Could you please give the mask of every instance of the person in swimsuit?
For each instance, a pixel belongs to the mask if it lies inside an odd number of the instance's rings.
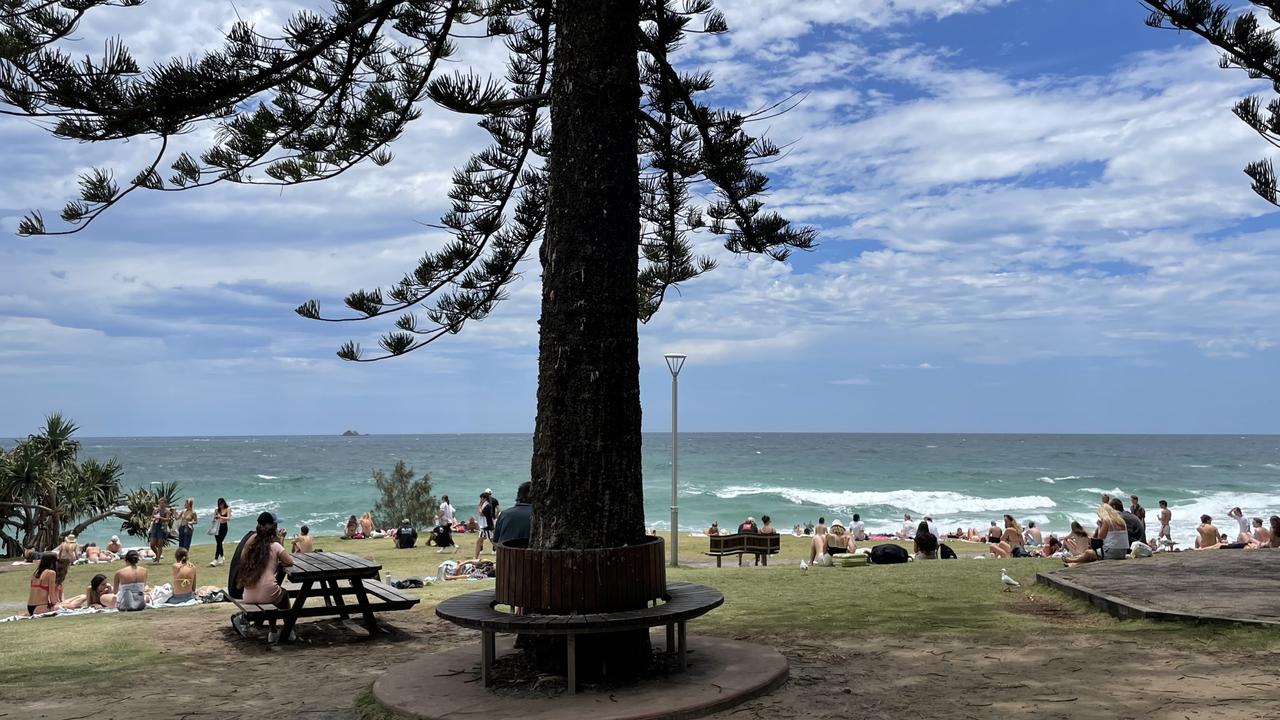
[[[1069,553],[1068,560],[1076,560],[1082,562],[1089,561],[1083,559],[1086,554],[1091,552],[1090,537],[1081,524],[1077,521],[1072,521],[1071,526],[1071,532],[1064,538],[1063,545]]]
[[[1002,536],[1003,532],[996,521],[991,521],[990,527],[988,528],[987,535],[987,542],[993,544],[999,543]]]
[[[153,563],[159,563],[162,558],[164,548],[169,538],[168,527],[173,518],[173,513],[169,507],[166,499],[161,497],[151,519],[151,527],[148,535],[150,548],[154,555]]]
[[[776,534],[776,531],[772,524],[770,516],[766,515],[762,515],[761,520],[762,524],[759,529],[759,534]]]
[[[827,527],[827,532],[822,535],[815,535],[811,541],[810,564],[818,557],[822,555],[833,555],[839,553],[850,553],[857,548],[852,537],[841,522],[837,518]]]
[[[178,534],[178,543],[180,548],[189,549],[191,545],[198,516],[193,507],[194,502],[193,498],[186,498],[183,510],[179,512],[177,516]]]
[[[120,555],[123,549],[118,536],[113,535],[106,547],[106,550],[110,553],[117,556]]]
[[[382,535],[381,531],[377,530],[376,526],[372,517],[371,513],[366,511],[361,518],[360,523],[361,530],[366,538],[378,537]]]
[[[353,513],[349,518],[345,526],[344,534],[344,538],[349,539],[364,539],[365,536],[361,529],[359,519]]]
[[[61,598],[61,587],[57,582],[58,555],[54,553],[43,553],[40,557],[39,564],[31,577],[29,594],[27,604],[27,611],[29,615],[36,615],[50,612],[56,610]]]
[[[1005,527],[998,541],[989,548],[994,557],[1017,557],[1025,554],[1023,531],[1020,525],[1013,516],[1006,514],[1004,518]]]
[[[1157,540],[1160,541],[1165,540],[1169,541],[1170,546],[1172,543],[1172,537],[1170,525],[1172,514],[1168,506],[1168,502],[1162,499],[1157,502],[1160,508],[1158,516],[1160,524]]]
[[[189,554],[187,549],[180,548],[174,554],[175,562],[172,566],[172,595],[165,603],[170,604],[180,604],[195,598],[196,578],[196,567],[188,561]]]
[[[1213,525],[1211,516],[1206,514],[1201,516],[1201,523],[1197,529],[1196,549],[1216,549],[1224,545],[1220,531]]]
[[[229,530],[229,521],[231,517],[231,509],[224,498],[219,497],[215,508],[214,519],[217,524],[217,529],[215,535],[216,546],[214,560],[210,562],[211,567],[222,565],[224,561],[224,543]]]
[[[314,536],[311,536],[309,526],[303,525],[300,529],[300,534],[292,540],[291,549],[291,553],[308,552],[314,551]]]
[[[147,568],[138,566],[140,556],[136,550],[131,550],[126,553],[124,558],[126,565],[115,573],[113,584],[116,590],[116,608],[121,611],[137,611],[142,610],[146,607],[148,600],[146,589],[146,582],[148,574]]]
[[[1269,533],[1270,538],[1267,547],[1272,548],[1280,548],[1280,516],[1272,515],[1269,519],[1270,528]]]

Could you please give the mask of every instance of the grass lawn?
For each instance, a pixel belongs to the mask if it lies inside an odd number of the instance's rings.
[[[840,638],[906,642],[944,638],[965,641],[1022,644],[1068,643],[1076,636],[1115,637],[1219,649],[1245,646],[1262,651],[1280,651],[1280,634],[1268,630],[1198,627],[1174,623],[1115,620],[1051,589],[1034,585],[1034,573],[1060,566],[1058,560],[964,560],[853,568],[813,568],[802,572],[795,563],[808,553],[808,539],[783,536],[782,551],[769,567],[694,567],[668,568],[668,578],[712,585],[726,594],[725,606],[694,622],[693,631],[735,636],[782,637],[819,641]],[[198,669],[199,654],[169,654],[169,641],[152,630],[154,618],[185,613],[199,633],[224,623],[233,606],[222,604],[199,607],[0,624],[0,676],[17,687],[106,684],[111,676],[163,664],[167,672]],[[468,557],[468,552],[442,556],[429,547],[398,552],[385,540],[348,541],[320,537],[319,548],[357,553],[382,562],[385,574],[399,577],[433,575],[442,559]],[[31,566],[0,571],[0,616],[24,612]],[[439,584],[414,591],[424,601],[410,613],[432,614],[436,603],[452,595],[492,587],[491,583],[459,581]],[[208,568],[213,546],[196,546],[193,551],[201,586],[226,584],[226,567]],[[72,567],[66,586],[68,595],[79,593],[97,571],[111,576],[122,564]],[[681,558],[685,563],[705,562],[706,539],[681,537]],[[1004,566],[1024,587],[1017,592],[1002,592],[998,572]],[[150,567],[152,584],[169,581],[169,563]],[[981,552],[982,545],[956,544],[962,559]]]

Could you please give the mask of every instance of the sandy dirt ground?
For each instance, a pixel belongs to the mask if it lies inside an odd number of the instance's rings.
[[[827,643],[753,633],[748,639],[778,647],[791,661],[791,680],[775,693],[713,716],[717,718],[841,718],[945,718],[949,720],[1007,718],[1130,718],[1146,720],[1176,720],[1280,717],[1280,656],[1176,649],[1091,635],[1042,647],[1006,647],[995,637],[979,645],[944,642],[913,644],[881,638]],[[171,647],[192,647],[181,670],[159,668],[151,682],[142,679],[118,688],[100,687],[40,694],[0,686],[0,718],[28,720],[133,720],[197,718],[275,720],[354,720],[352,702],[390,664],[463,643],[476,643],[476,635],[437,620],[430,610],[388,615],[388,632],[372,639],[357,623],[330,622],[299,624],[300,644],[275,648],[237,636],[222,613],[160,613],[144,626]]]

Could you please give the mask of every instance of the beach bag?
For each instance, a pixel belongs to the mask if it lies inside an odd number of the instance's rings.
[[[890,564],[899,564],[908,562],[911,554],[904,548],[895,544],[889,544],[883,544],[872,548],[870,555],[870,562],[877,565]]]
[[[939,546],[940,558],[944,560],[947,559],[958,559],[958,557],[954,550],[944,543]]]
[[[207,531],[207,535],[213,536],[217,535],[219,522],[218,523],[216,518],[213,518]]]

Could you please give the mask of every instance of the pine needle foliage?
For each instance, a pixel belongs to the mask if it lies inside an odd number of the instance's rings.
[[[218,48],[141,67],[122,40],[111,40],[100,58],[74,56],[65,50],[86,14],[136,7],[142,0],[0,0],[0,113],[44,122],[57,137],[86,142],[154,138],[156,150],[145,166],[123,173],[96,167],[81,175],[79,196],[64,206],[56,229],[36,210],[19,222],[22,236],[78,233],[134,191],[179,192],[221,183],[290,186],[332,178],[365,161],[384,166],[394,160],[390,147],[429,104],[453,113],[476,115],[490,142],[453,173],[449,209],[439,221],[453,240],[426,254],[402,277],[381,288],[355,290],[344,299],[349,315],[327,316],[313,299],[295,309],[304,318],[336,322],[395,317],[374,355],[349,341],[337,353],[348,361],[369,361],[404,355],[487,316],[502,299],[546,227],[546,161],[551,144],[548,111],[557,29],[554,0],[333,0],[327,12],[298,11],[279,32],[265,34],[246,21],[233,24]],[[691,234],[711,232],[734,254],[762,254],[780,261],[815,244],[814,229],[797,226],[762,206],[769,182],[757,167],[780,154],[780,147],[748,132],[749,124],[785,110],[790,101],[748,113],[710,107],[699,99],[713,86],[709,74],[679,70],[674,56],[691,35],[725,33],[728,24],[710,0],[636,0],[640,7],[640,116],[641,233],[638,320],[648,322],[670,289],[713,269],[716,261],[693,253]],[[501,78],[444,69],[460,42],[501,41],[509,54]],[[216,128],[215,144],[196,154],[171,150],[171,139],[207,125]]]
[[[1270,23],[1259,18],[1255,11],[1235,7],[1230,3],[1213,0],[1140,0],[1151,12],[1146,22],[1150,27],[1190,31],[1223,51],[1219,62],[1220,68],[1244,70],[1250,78],[1270,80],[1275,95],[1266,101],[1257,96],[1246,97],[1236,103],[1232,112],[1273,146],[1280,149],[1280,45],[1277,41],[1275,23],[1280,23],[1280,0],[1250,0],[1252,6],[1266,13]],[[1277,179],[1272,160],[1268,157],[1247,165],[1243,172],[1251,178],[1253,191],[1273,205],[1279,205]]]

